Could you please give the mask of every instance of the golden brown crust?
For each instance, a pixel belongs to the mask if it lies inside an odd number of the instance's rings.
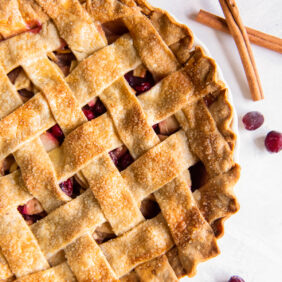
[[[178,280],[176,276],[165,255],[162,255],[162,256],[140,265],[135,269],[136,272],[142,281],[169,281],[174,282],[178,281]]]
[[[37,272],[33,274],[14,280],[17,282],[36,282],[41,281],[52,282],[66,282],[64,281],[72,282],[76,281],[76,280],[67,263],[63,263],[55,267],[47,269],[47,270]]]
[[[193,276],[195,273],[196,266],[199,262],[204,261],[218,254],[219,252],[212,228],[209,225],[204,219],[199,210],[193,198],[192,193],[185,179],[185,175],[179,176],[159,190],[154,194],[160,206],[162,213],[168,224],[175,243],[178,248],[178,254],[182,264],[187,272],[189,276]]]
[[[198,101],[198,102],[183,108],[184,117],[179,114],[176,115],[180,123],[185,130],[191,150],[204,164],[206,169],[211,176],[217,175],[228,171],[233,165],[233,158],[232,153],[228,144],[224,138],[219,132],[216,124],[203,100]]]
[[[152,259],[166,252],[174,245],[170,235],[168,228],[163,217],[160,215],[150,220],[148,220],[121,236],[102,244],[101,248],[107,259],[115,272],[119,277],[124,275],[134,268],[135,266]],[[126,254],[123,250],[127,250]]]
[[[233,191],[233,187],[237,182],[240,176],[240,168],[237,164],[231,169],[225,173],[217,176],[209,180],[208,183],[203,186],[198,190],[194,192],[194,196],[201,211],[206,220],[212,225],[216,220],[228,217],[232,214],[238,211],[239,205]]]
[[[80,281],[118,281],[118,280],[102,252],[100,248],[89,234],[85,234],[77,239],[66,248],[66,257],[69,265],[79,282]]]
[[[49,267],[48,263],[40,249],[36,240],[34,236],[25,222],[23,218],[16,209],[13,208],[6,211],[0,215],[0,245],[2,252],[7,260],[12,271],[17,277],[23,276],[31,273],[45,269]]]
[[[90,163],[87,167],[83,169],[83,173],[88,181],[89,185],[98,201],[105,216],[111,225],[114,232],[119,235],[129,230],[144,220],[144,219],[131,193],[129,188],[112,161],[107,152]]]

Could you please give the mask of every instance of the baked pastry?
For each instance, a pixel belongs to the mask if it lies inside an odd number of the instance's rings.
[[[183,275],[194,275],[197,264],[219,254],[216,241],[223,233],[223,221],[238,210],[238,204],[232,188],[239,178],[240,168],[232,159],[236,138],[231,128],[232,111],[224,84],[217,77],[215,62],[193,43],[193,35],[187,27],[178,23],[166,12],[152,7],[144,0],[1,0],[0,5],[0,139],[1,176],[0,181],[0,279],[22,281],[175,281]]]

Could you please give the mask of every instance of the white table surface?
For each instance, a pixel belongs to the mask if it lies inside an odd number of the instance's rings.
[[[182,281],[205,282],[226,282],[231,275],[237,274],[244,278],[246,282],[282,282],[282,152],[275,154],[268,153],[264,147],[264,136],[271,130],[282,131],[282,55],[264,48],[253,45],[253,50],[265,95],[265,100],[257,102],[252,101],[244,72],[236,46],[231,36],[198,23],[194,19],[200,8],[218,15],[223,15],[218,1],[204,0],[149,0],[152,5],[165,9],[174,15],[180,21],[186,24],[208,48],[214,58],[223,71],[225,80],[230,86],[239,120],[239,136],[240,140],[239,157],[239,162],[242,167],[241,179],[235,188],[241,207],[239,212],[231,217],[225,224],[225,236],[218,241],[221,252],[219,256],[199,265],[197,275],[191,279],[186,278]],[[238,6],[245,25],[282,38],[282,0],[236,0]],[[244,129],[241,121],[243,114],[256,109],[264,114],[265,120],[263,126],[255,131],[248,131]]]

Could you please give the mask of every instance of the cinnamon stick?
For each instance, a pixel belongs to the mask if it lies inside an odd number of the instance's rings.
[[[245,26],[250,42],[262,47],[266,48],[270,50],[275,51],[279,53],[282,53],[282,39],[262,32]],[[222,32],[230,33],[228,26],[224,18],[218,16],[203,10],[200,10],[198,14],[197,15],[196,20],[201,23],[217,30],[224,31]]]
[[[263,99],[264,97],[261,84],[255,62],[254,58],[247,33],[240,16],[239,11],[235,2],[235,0],[219,0],[221,6],[226,19],[227,24],[236,44],[241,58],[252,96],[253,100],[256,101]]]

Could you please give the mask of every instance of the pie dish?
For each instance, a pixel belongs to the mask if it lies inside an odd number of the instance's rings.
[[[233,160],[236,137],[232,129],[233,110],[228,100],[228,90],[218,76],[215,61],[207,56],[201,47],[194,45],[192,32],[184,25],[177,23],[167,12],[153,7],[144,0],[1,0],[0,5],[0,153],[1,167],[0,188],[0,280],[9,281],[175,281],[185,275],[194,276],[198,264],[219,254],[217,239],[223,235],[223,222],[239,208],[233,189],[240,176],[240,167]]]

